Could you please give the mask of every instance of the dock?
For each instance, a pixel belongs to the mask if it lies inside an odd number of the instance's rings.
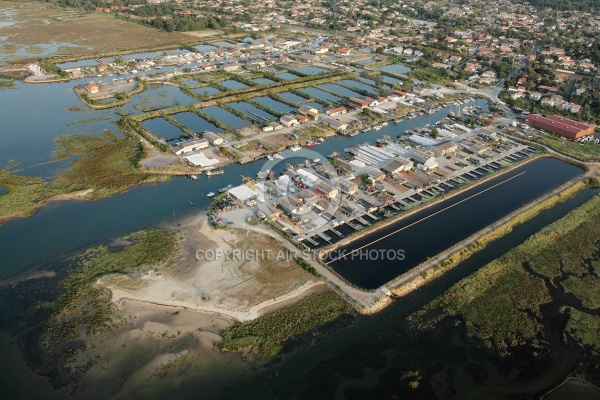
[[[388,206],[396,210],[396,211],[400,211],[402,210],[393,203],[389,203],[391,204],[388,204]],[[400,200],[397,201],[400,203]]]
[[[331,232],[340,237],[343,237],[342,233],[338,231],[332,227],[332,228],[329,229]]]
[[[315,240],[310,237],[305,237],[304,236],[303,241],[305,240],[307,241],[314,246],[318,246],[319,244],[319,243],[315,241]]]
[[[361,217],[357,217],[356,220],[363,225],[367,226],[371,224],[363,218]]]
[[[344,222],[350,227],[353,229],[359,231],[357,230],[361,229],[354,224],[349,221]]]
[[[366,215],[375,221],[376,221],[380,218],[378,218],[372,214],[371,213],[367,213]]]
[[[321,238],[327,242],[331,244],[331,237],[330,237],[323,232],[318,232],[317,235]]]

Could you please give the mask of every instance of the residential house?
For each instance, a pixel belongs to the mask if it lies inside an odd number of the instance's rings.
[[[347,111],[346,107],[340,106],[342,107],[333,108],[326,111],[326,114],[330,116],[335,116],[343,114],[345,114]]]
[[[280,121],[284,126],[289,127],[293,127],[298,125],[299,123],[297,119],[294,116],[290,115],[285,115],[280,118]]]

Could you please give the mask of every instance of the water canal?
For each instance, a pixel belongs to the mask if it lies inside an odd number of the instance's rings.
[[[347,256],[329,264],[336,272],[352,283],[367,289],[375,289],[456,243],[461,241],[530,202],[582,173],[581,169],[553,158],[544,157],[531,161],[508,172],[492,178],[448,199],[426,208],[342,247],[336,254],[346,252]],[[370,251],[384,251],[404,249],[404,259],[400,260],[374,262],[367,256]]]

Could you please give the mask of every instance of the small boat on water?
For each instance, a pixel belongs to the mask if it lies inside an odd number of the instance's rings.
[[[222,188],[218,190],[219,193],[223,193],[227,191],[234,186],[231,184],[228,185],[224,188]]]
[[[194,206],[194,203],[190,201],[188,201],[188,203],[190,206]]]
[[[284,157],[280,154],[278,153],[273,156],[273,157],[280,160],[284,159]]]
[[[218,169],[210,170],[206,172],[206,174],[207,176],[220,175],[224,173],[224,170],[221,168]]]
[[[215,193],[213,192],[209,192],[207,195],[207,197],[211,197],[215,196]]]
[[[269,161],[275,160],[274,159],[274,157],[268,154],[266,157]]]
[[[194,174],[192,174],[188,176],[193,180],[198,180],[198,175]]]
[[[317,145],[317,143],[313,141],[311,141],[307,143],[306,146],[308,148],[309,148],[313,147]]]
[[[384,127],[388,125],[388,122],[384,122],[380,125]]]
[[[325,142],[325,138],[321,137],[320,137],[316,139],[318,140],[317,141],[321,143]]]
[[[293,145],[295,146],[291,146],[290,149],[291,151],[296,152],[300,150],[301,150],[301,146],[297,145]]]

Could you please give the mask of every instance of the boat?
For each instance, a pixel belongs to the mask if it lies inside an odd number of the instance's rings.
[[[188,202],[190,206],[194,206],[194,203],[190,201],[188,201]]]
[[[218,169],[210,170],[206,172],[206,174],[207,176],[220,175],[224,173],[224,170],[221,168]]]
[[[257,173],[257,177],[260,179],[264,179],[268,176],[271,171],[269,170],[265,170],[267,171],[260,171]]]
[[[228,185],[224,188],[219,189],[218,191],[219,193],[223,193],[227,191],[228,190],[234,186],[231,184]]]
[[[383,127],[380,125],[376,125],[374,128],[374,130],[378,131],[379,130]]]
[[[317,141],[321,143],[325,142],[325,138],[321,137],[320,137],[316,139],[318,140]]]
[[[215,193],[213,192],[209,192],[207,195],[207,197],[211,197],[215,196]]]
[[[198,175],[194,174],[191,174],[190,177],[192,180],[198,180]]]
[[[293,145],[295,146],[291,146],[290,149],[291,151],[296,152],[300,150],[301,150],[301,146],[297,145]]]
[[[280,160],[284,159],[284,157],[280,154],[278,153],[273,156],[273,157]]]
[[[274,157],[268,154],[266,157],[269,161],[275,160],[274,159]]]
[[[384,127],[388,125],[388,122],[384,122],[380,125]]]
[[[309,148],[313,147],[317,145],[317,143],[313,141],[311,141],[307,143],[306,146],[308,148]]]

